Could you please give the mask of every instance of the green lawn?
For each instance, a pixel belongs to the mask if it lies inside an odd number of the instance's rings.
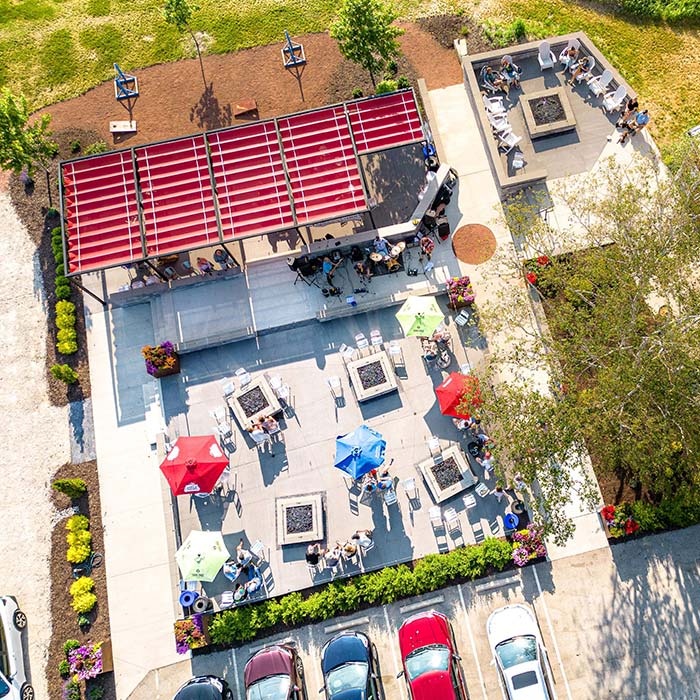
[[[164,24],[159,0],[0,0],[0,83],[25,94],[34,109],[79,94],[113,75],[112,63],[116,61],[129,70],[193,55],[192,42]],[[505,20],[522,18],[531,37],[584,29],[635,88],[653,113],[653,133],[664,147],[689,126],[700,122],[700,82],[695,75],[700,48],[698,30],[671,28],[666,25],[627,20],[561,0],[515,0],[500,4],[488,0],[492,15],[502,13]],[[193,17],[192,28],[206,33],[209,52],[220,53],[281,40],[285,27],[293,34],[327,30],[341,0],[200,0],[201,8]],[[468,13],[480,0],[396,0],[397,10],[406,18],[450,10],[460,6]]]

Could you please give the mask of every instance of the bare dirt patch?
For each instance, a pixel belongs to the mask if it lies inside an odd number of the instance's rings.
[[[420,19],[416,22],[420,28],[431,35],[434,40],[442,47],[446,49],[452,49],[454,40],[465,38],[469,53],[476,54],[493,48],[487,40],[479,23],[465,15],[449,15],[437,15]]]

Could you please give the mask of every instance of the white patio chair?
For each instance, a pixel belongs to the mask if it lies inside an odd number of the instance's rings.
[[[462,309],[459,314],[455,318],[454,320],[457,326],[464,327],[468,323],[469,319],[469,311],[466,309]]]
[[[354,348],[343,343],[339,346],[338,351],[342,357],[344,361],[350,361],[354,358],[355,352]]]
[[[460,373],[464,375],[469,375],[471,372],[471,367],[469,363],[468,362],[460,365]]]
[[[394,367],[395,369],[397,365],[405,366],[405,363],[402,350],[400,345],[397,340],[391,340],[388,346],[388,353]]]
[[[209,412],[209,415],[215,420],[217,424],[221,424],[226,422],[227,414],[226,408],[222,406],[218,406]]]
[[[418,497],[418,490],[416,480],[413,476],[408,478],[400,481],[400,483],[409,500],[416,500]]]
[[[559,62],[563,65],[567,65],[568,61],[567,52],[572,48],[580,49],[580,41],[574,38],[570,39],[566,46],[561,52],[559,56]]]
[[[436,436],[431,436],[426,442],[428,448],[431,456],[435,456],[441,454],[442,450],[441,449],[439,438]]]
[[[490,125],[494,131],[499,132],[503,132],[511,130],[511,126],[505,114],[495,114],[487,113],[487,117],[489,121]]]
[[[491,97],[484,95],[482,98],[487,113],[494,114],[505,114],[506,109],[503,105],[503,101],[502,97]]]
[[[359,547],[362,553],[362,555],[364,555],[375,547],[375,544],[373,540],[371,540],[365,545],[359,545]]]
[[[257,558],[259,564],[260,563],[266,561],[265,552],[265,546],[261,540],[256,540],[250,548],[249,550],[253,556]]]
[[[384,491],[384,496],[383,494],[385,504],[388,506],[396,504],[398,500],[397,495],[394,489],[391,488]]]
[[[271,444],[271,440],[270,436],[266,433],[263,435],[258,435],[254,433],[250,433],[250,434],[258,449],[260,449],[266,444]]]
[[[476,485],[475,491],[479,496],[483,498],[490,494],[490,490],[487,485],[481,482]]]
[[[342,397],[342,385],[340,377],[334,375],[327,378],[326,381],[331,393],[335,399]]]
[[[429,509],[429,517],[432,527],[443,527],[443,521],[441,508],[438,506],[434,506]]]
[[[593,77],[587,81],[588,88],[595,96],[600,97],[604,94],[609,84],[613,78],[612,70],[607,69],[599,76]]]
[[[468,494],[463,497],[463,501],[466,510],[468,510],[475,507],[477,503],[475,496],[472,494]]]
[[[586,71],[579,74],[576,78],[576,82],[581,82],[590,80],[593,76],[593,70],[596,64],[595,61],[595,57],[591,55],[592,56],[588,56],[589,62],[589,69]]]
[[[373,348],[379,348],[383,343],[383,338],[380,330],[375,329],[370,332],[370,343]]]
[[[485,538],[481,521],[476,522],[471,524],[472,531],[476,542],[478,544],[483,541]]]
[[[538,60],[541,70],[543,70],[554,67],[556,60],[555,54],[551,51],[549,42],[544,41],[539,45],[538,56]]]
[[[235,383],[231,380],[224,380],[222,383],[222,391],[224,400],[228,400],[235,392]]]
[[[233,374],[238,378],[241,387],[244,387],[251,383],[252,379],[250,374],[243,368],[238,368]]]
[[[217,435],[223,440],[232,436],[232,430],[230,426],[225,424],[217,423],[214,429]]]
[[[461,529],[461,527],[459,515],[456,510],[452,507],[445,509],[444,514],[444,519],[448,530]]]
[[[275,392],[283,385],[283,381],[281,377],[277,375],[271,376],[266,374],[265,376],[269,384],[271,389]]]
[[[285,403],[289,404],[291,395],[291,391],[290,386],[286,384],[282,384],[281,386],[274,391],[276,397]]]
[[[355,341],[358,351],[362,354],[365,349],[369,348],[369,341],[363,333],[359,333],[355,335]]]
[[[221,594],[220,609],[226,609],[232,607],[234,603],[234,592],[229,590],[227,591],[223,591]]]
[[[498,132],[497,131],[496,135],[499,141],[499,148],[505,148],[504,153],[507,154],[521,141],[522,141],[522,137],[516,135],[511,131],[502,133]]]
[[[620,109],[620,108],[625,100],[627,92],[624,86],[620,85],[614,92],[608,93],[603,97],[603,106],[607,112],[611,112]]]

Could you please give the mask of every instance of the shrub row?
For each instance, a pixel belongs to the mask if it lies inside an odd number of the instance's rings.
[[[385,605],[403,598],[423,594],[443,587],[455,581],[479,578],[493,570],[500,571],[513,564],[512,545],[504,540],[490,538],[481,544],[460,548],[444,554],[431,554],[416,563],[412,569],[405,565],[385,568],[376,572],[362,574],[345,581],[335,581],[305,597],[296,592],[255,605],[248,605],[216,613],[210,621],[209,632],[214,644],[228,645],[249,641],[264,631],[279,625],[294,626],[304,622],[318,621],[353,612],[363,605]]]
[[[55,227],[51,233],[51,246],[56,265],[55,290],[57,301],[55,309],[56,315],[56,324],[58,329],[56,346],[59,353],[65,355],[74,354],[77,350],[77,333],[75,327],[75,305],[68,301],[71,295],[71,288],[65,273],[61,227]],[[68,365],[54,365],[51,369],[51,373],[55,378],[68,383],[74,383],[77,379],[77,375]]]

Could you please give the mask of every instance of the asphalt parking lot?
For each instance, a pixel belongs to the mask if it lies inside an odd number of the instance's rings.
[[[192,658],[156,672],[131,696],[132,700],[172,698],[179,685],[193,675],[211,673],[227,678],[238,700],[244,698],[243,668],[250,655],[265,645],[283,641],[294,643],[303,660],[309,700],[318,699],[322,681],[320,669],[320,648],[340,628],[365,631],[378,648],[385,697],[389,700],[409,700],[403,679],[395,678],[400,666],[397,630],[405,618],[421,610],[435,609],[445,613],[452,622],[471,700],[498,700],[502,697],[484,630],[489,613],[503,605],[523,601],[534,609],[550,659],[558,700],[697,700],[700,671],[700,525],[683,530],[645,538],[551,563],[547,562],[531,567],[444,589],[435,593],[305,627],[238,648]]]

